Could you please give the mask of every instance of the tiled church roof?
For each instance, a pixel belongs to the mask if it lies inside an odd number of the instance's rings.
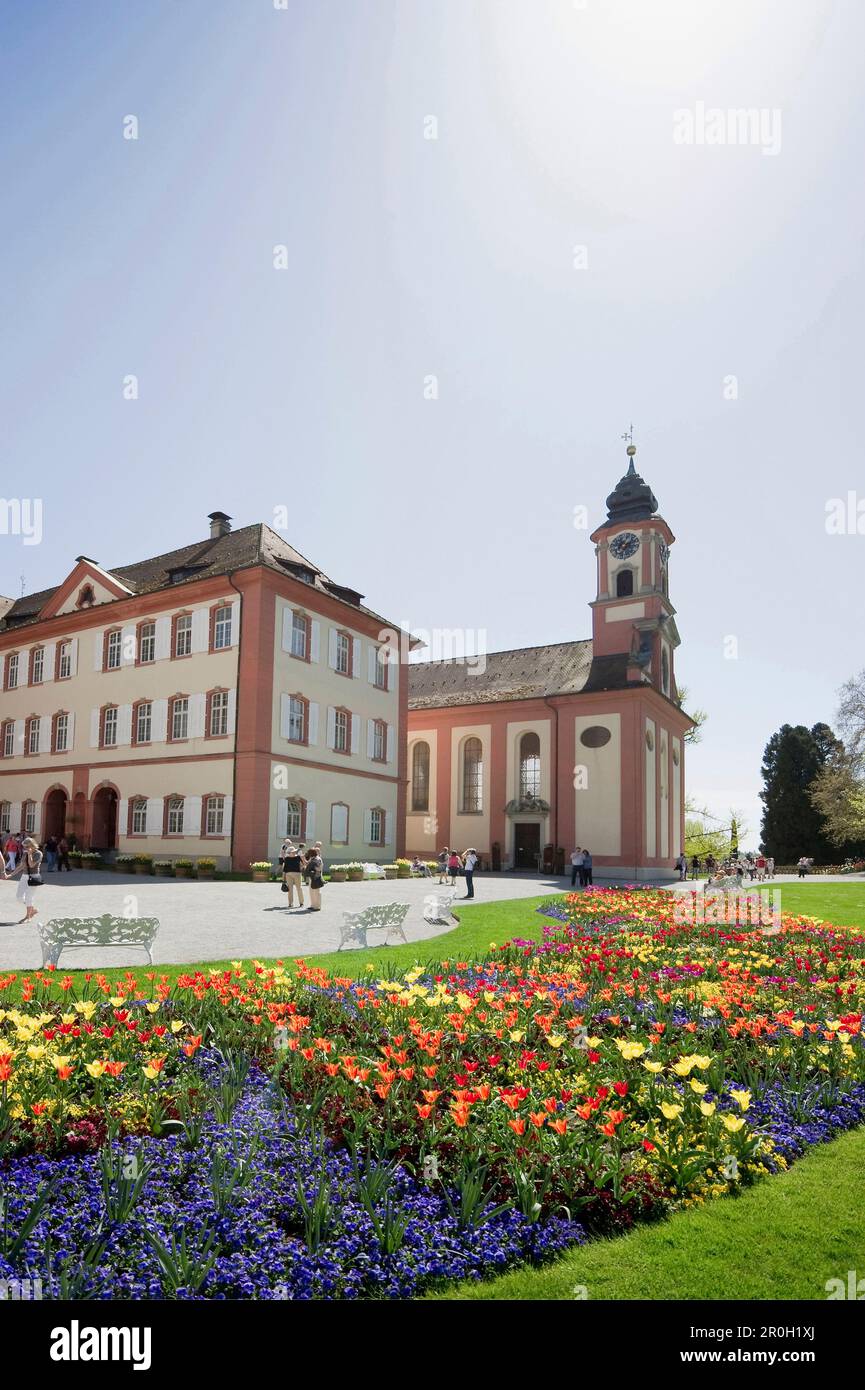
[[[628,654],[593,659],[591,639],[488,653],[477,668],[461,659],[409,665],[409,708],[417,710],[451,706],[539,698],[553,695],[586,693],[595,690],[620,689],[627,685]]]

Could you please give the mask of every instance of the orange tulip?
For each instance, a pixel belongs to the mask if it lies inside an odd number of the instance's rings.
[[[519,1137],[525,1133],[526,1125],[525,1120],[518,1118],[507,1121],[509,1125]]]

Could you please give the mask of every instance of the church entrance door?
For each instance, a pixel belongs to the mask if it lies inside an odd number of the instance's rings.
[[[538,871],[538,858],[540,851],[540,835],[541,827],[539,823],[523,823],[517,822],[514,826],[514,869],[519,870],[527,870]]]

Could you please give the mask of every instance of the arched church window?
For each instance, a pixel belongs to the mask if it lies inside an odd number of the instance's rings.
[[[670,664],[667,649],[663,647],[662,652],[661,668],[662,682],[662,690],[665,695],[669,695],[670,691]]]
[[[519,751],[519,797],[539,797],[541,785],[540,740],[536,732],[528,732],[521,735]]]
[[[412,755],[412,811],[419,812],[429,811],[429,788],[430,754],[429,744],[423,740],[414,744]]]
[[[622,597],[632,596],[634,590],[634,573],[632,569],[627,568],[619,571],[616,577],[616,597]]]
[[[481,740],[472,737],[466,740],[463,751],[463,780],[461,809],[463,813],[472,813],[481,812],[483,808],[483,757]]]

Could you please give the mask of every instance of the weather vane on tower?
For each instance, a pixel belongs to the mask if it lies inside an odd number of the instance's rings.
[[[633,424],[631,423],[628,431],[622,434],[621,438],[627,442],[627,446],[626,453],[632,460],[636,452],[636,447],[633,442]]]

